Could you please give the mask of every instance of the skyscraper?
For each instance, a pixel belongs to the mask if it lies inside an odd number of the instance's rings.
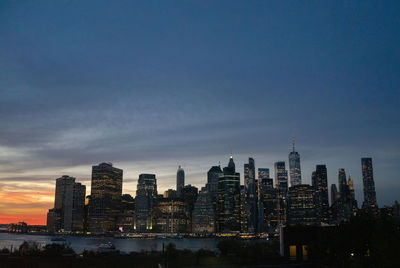
[[[123,194],[121,198],[121,208],[120,213],[117,218],[117,225],[119,230],[125,232],[133,232],[134,230],[134,224],[135,204],[135,200],[131,195],[127,194]]]
[[[178,233],[187,232],[188,228],[189,216],[186,204],[182,198],[158,198],[154,200],[154,204],[152,208],[152,222],[153,220],[151,231],[160,233],[163,232],[174,233]]]
[[[341,222],[343,218],[344,211],[343,207],[343,203],[341,201],[340,194],[337,189],[336,184],[331,184],[331,204],[329,212],[331,223],[336,223],[336,224]]]
[[[327,170],[325,165],[317,165],[316,170],[312,175],[312,182],[315,192],[315,200],[317,220],[322,223],[328,223],[328,214],[329,204],[328,189],[327,174]]]
[[[282,194],[286,195],[288,190],[288,174],[286,169],[285,168],[285,162],[283,161],[279,162],[277,162],[274,164],[275,174],[275,183],[277,187]]]
[[[290,186],[293,186],[301,184],[301,172],[300,161],[300,157],[299,153],[295,151],[295,149],[294,138],[292,144],[293,148],[292,152],[289,153],[289,161],[290,181]]]
[[[140,174],[138,181],[135,202],[135,229],[140,232],[144,232],[148,231],[152,229],[152,212],[154,201],[157,196],[157,189],[156,176],[153,174]]]
[[[170,189],[168,189],[168,190],[164,192],[163,197],[166,198],[175,198],[177,197],[177,193],[176,190]]]
[[[316,220],[315,215],[315,202],[314,204],[315,193],[314,188],[309,185],[302,184],[294,186],[289,188],[288,199],[288,216],[287,223],[290,225],[294,225],[298,224],[305,225],[314,225]]]
[[[214,200],[216,198],[218,191],[218,179],[223,172],[220,166],[212,166],[208,172],[207,175],[207,182],[209,189],[209,191]]]
[[[354,184],[352,180],[351,179],[350,175],[349,174],[348,184],[351,198],[352,199],[356,200],[355,199]]]
[[[338,171],[338,179],[339,191],[342,197],[344,197],[346,193],[345,193],[346,191],[347,183],[345,170],[343,168],[339,168]]]
[[[262,181],[264,179],[269,179],[270,177],[270,173],[269,168],[258,168],[258,178],[259,182],[260,180]]]
[[[347,220],[353,213],[353,209],[354,203],[352,200],[350,191],[348,183],[346,177],[345,169],[342,168],[338,169],[338,175],[339,195],[337,207],[337,218],[338,222],[340,222],[344,220]]]
[[[377,211],[378,206],[377,205],[375,188],[373,175],[372,158],[362,158],[361,160],[362,168],[363,184],[364,200],[363,205],[363,209],[374,211]]]
[[[332,184],[331,187],[331,205],[334,206],[336,205],[339,200],[340,196],[339,192],[337,190],[336,184]]]
[[[275,172],[275,180],[276,186],[278,193],[278,200],[279,222],[283,224],[286,222],[287,203],[288,181],[288,174],[286,169],[285,168],[285,162],[281,161],[282,162],[277,162],[274,164]]]
[[[55,199],[54,208],[60,211],[61,227],[60,229],[67,232],[71,231],[72,227],[72,216],[73,194],[73,190],[75,182],[75,178],[65,175],[60,178],[56,179],[56,186]]]
[[[91,195],[89,203],[89,231],[93,233],[102,233],[117,230],[116,219],[117,216],[120,211],[121,205],[123,170],[116,168],[110,163],[102,163],[96,166],[92,166]]]
[[[86,188],[85,186],[75,182],[75,178],[64,175],[56,180],[56,185],[54,209],[49,210],[47,226],[49,231],[54,232],[83,232],[84,211]]]
[[[176,180],[177,185],[176,188],[177,192],[177,196],[180,197],[181,195],[181,191],[184,186],[185,182],[185,173],[183,169],[179,165],[177,172],[177,182]]]
[[[81,232],[85,230],[84,226],[85,210],[86,187],[87,186],[80,184],[82,183],[75,183],[74,186],[73,200],[72,213],[72,226],[71,230],[74,232]]]
[[[244,164],[244,184],[246,191],[250,196],[250,194],[254,195],[255,193],[255,165],[254,160],[253,158],[249,158],[249,162],[248,164]]]
[[[264,210],[264,204],[263,200],[264,194],[265,194],[269,183],[271,184],[271,187],[273,187],[273,183],[272,179],[269,178],[269,169],[267,168],[258,168],[257,192],[257,199],[258,215],[257,226],[258,232],[264,232],[266,229]]]
[[[212,201],[214,214],[214,220],[216,221],[218,196],[218,182],[219,178],[223,173],[220,166],[212,166],[208,172],[207,173],[207,182],[206,187],[208,188],[210,197]],[[214,224],[214,229],[216,225],[216,222]]]
[[[229,168],[230,171],[234,173],[235,171],[235,164],[233,160],[233,156],[231,154],[230,157],[229,162],[227,168]]]
[[[203,187],[199,193],[196,201],[194,207],[192,214],[192,232],[197,233],[211,233],[215,232],[215,215],[211,195],[207,187]]]
[[[255,232],[257,229],[257,198],[256,194],[255,173],[255,164],[253,158],[249,158],[249,163],[244,165],[244,186],[245,186],[244,209],[246,209],[247,221],[248,230],[243,230],[241,231]]]
[[[279,203],[280,201],[277,188],[273,188],[273,180],[268,178],[269,179],[262,179],[261,184],[261,199],[263,210],[263,217],[264,215],[263,223],[265,223],[265,229],[270,233],[274,233],[276,229],[279,222]]]
[[[240,174],[235,172],[235,164],[231,155],[228,167],[223,168],[223,174],[220,175],[218,182],[218,191],[217,214],[217,232],[227,232],[240,231]]]
[[[181,199],[183,199],[186,205],[186,208],[188,212],[189,217],[188,230],[190,232],[192,228],[191,227],[192,217],[192,213],[198,194],[198,188],[189,184],[189,185],[184,186],[181,191]]]
[[[353,181],[351,179],[350,174],[348,180],[349,193],[350,199],[353,205],[351,206],[353,206],[353,210],[358,208],[357,202],[355,198],[354,185]]]
[[[246,192],[245,187],[244,185],[240,185],[240,231],[244,233],[247,232],[249,232],[249,226],[250,210],[249,205],[246,199]]]

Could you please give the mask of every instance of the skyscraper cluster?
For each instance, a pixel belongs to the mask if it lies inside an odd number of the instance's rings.
[[[84,231],[84,208],[85,202],[86,186],[79,183],[75,182],[75,178],[64,175],[56,180],[56,186],[54,208],[49,210],[47,217],[47,223],[49,230],[53,232],[60,231],[66,232],[79,231]]]
[[[311,177],[312,185],[303,184],[300,163],[300,154],[296,152],[293,141],[293,147],[288,157],[289,173],[285,161],[274,162],[274,179],[270,178],[270,168],[256,168],[255,160],[250,157],[243,167],[243,185],[232,155],[226,167],[212,166],[207,173],[207,181],[200,191],[195,186],[185,185],[185,173],[182,167],[178,167],[176,178],[176,189],[169,189],[162,194],[158,194],[156,174],[139,174],[135,197],[122,193],[123,171],[115,167],[110,163],[101,163],[92,167],[91,195],[86,197],[86,187],[67,175],[56,179],[55,199],[54,208],[50,209],[47,216],[48,231],[53,232],[102,234],[111,232],[166,233],[224,234],[229,233],[267,233],[271,235],[277,234],[281,226],[298,224],[316,226],[337,224],[348,219],[359,211],[355,198],[353,182],[342,167],[338,171],[338,184],[331,184],[331,197],[329,203],[327,168],[322,164],[317,165]],[[361,209],[374,214],[378,213],[371,158],[361,158],[364,190],[364,201]]]

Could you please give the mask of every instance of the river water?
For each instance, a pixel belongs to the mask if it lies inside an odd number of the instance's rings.
[[[136,252],[141,251],[149,251],[154,250],[161,251],[164,243],[165,247],[169,243],[174,243],[178,249],[188,249],[194,251],[196,251],[202,248],[215,251],[217,250],[216,246],[218,242],[218,238],[188,238],[176,239],[172,238],[164,239],[152,239],[130,238],[123,239],[108,237],[90,237],[68,236],[66,239],[66,244],[70,246],[76,253],[80,253],[85,250],[97,250],[98,246],[103,243],[110,242],[114,244],[117,250],[127,253],[134,251]],[[53,243],[51,240],[54,236],[39,235],[15,234],[11,233],[0,233],[0,249],[5,247],[9,249],[13,248],[15,250],[25,241],[34,241],[42,246]]]

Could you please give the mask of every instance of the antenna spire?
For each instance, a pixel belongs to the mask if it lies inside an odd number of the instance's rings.
[[[295,152],[295,140],[293,135],[292,137],[292,144],[293,152]]]

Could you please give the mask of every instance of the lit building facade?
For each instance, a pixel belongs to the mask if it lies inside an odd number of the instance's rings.
[[[118,229],[122,232],[132,232],[134,231],[135,209],[135,200],[132,196],[128,194],[124,194],[121,198],[121,209],[119,215],[118,213],[117,222]]]
[[[244,183],[245,191],[244,202],[243,206],[246,211],[247,223],[247,230],[242,229],[242,231],[249,232],[256,232],[257,228],[257,197],[256,188],[255,167],[255,163],[253,158],[249,158],[249,163],[244,165]]]
[[[292,152],[289,153],[289,164],[290,182],[290,186],[293,186],[301,184],[301,174],[300,157],[299,153],[295,151],[294,142],[293,140],[293,148]]]
[[[278,224],[279,214],[279,203],[278,192],[277,188],[273,188],[273,179],[269,178],[263,178],[259,184],[260,186],[260,200],[262,204],[263,214],[264,230],[270,233],[274,233],[277,228]]]
[[[228,167],[223,168],[223,174],[219,177],[218,184],[218,191],[217,214],[217,231],[222,233],[225,232],[236,232],[240,231],[240,174],[235,172],[235,164],[231,155]]]
[[[258,168],[258,179],[256,184],[257,186],[257,206],[258,212],[257,229],[259,233],[266,231],[266,223],[264,213],[264,206],[263,197],[265,190],[267,186],[265,185],[267,181],[271,181],[271,187],[274,187],[272,186],[273,184],[272,179],[269,178],[269,169],[267,168]]]
[[[275,174],[275,180],[276,186],[278,193],[278,207],[279,215],[278,219],[281,224],[285,224],[286,220],[287,208],[287,203],[288,181],[288,174],[286,169],[285,168],[285,162],[281,161],[282,162],[277,162],[274,164]]]
[[[163,197],[166,198],[176,198],[177,196],[177,191],[172,189],[168,189],[168,190],[164,192]]]
[[[316,213],[314,200],[315,198],[315,194],[314,187],[304,184],[300,184],[289,188],[288,199],[288,214],[287,223],[290,225],[314,225],[316,222]]]
[[[91,195],[89,206],[89,231],[92,233],[103,233],[117,230],[116,218],[120,211],[122,191],[123,170],[116,168],[110,163],[102,163],[96,166],[92,166]]]
[[[212,200],[215,218],[214,216],[215,221],[216,219],[217,210],[218,194],[218,182],[219,178],[223,173],[220,166],[212,166],[208,172],[207,173],[207,183],[206,185],[209,191]],[[216,223],[214,223],[214,226],[216,226]]]
[[[135,230],[138,232],[147,232],[151,231],[153,227],[152,220],[152,211],[155,199],[157,198],[157,187],[156,176],[153,174],[140,174],[139,176],[135,200]]]
[[[207,187],[203,187],[199,193],[196,200],[192,214],[192,233],[211,233],[215,232],[215,216],[212,199],[211,193]]]
[[[84,212],[86,188],[84,185],[75,182],[75,178],[65,175],[56,180],[55,201],[53,209],[49,210],[47,217],[47,227],[50,232],[84,232]]]
[[[270,172],[269,168],[258,168],[258,179],[259,181],[263,179],[269,179],[270,177]]]
[[[354,184],[349,174],[348,183],[349,191],[350,201],[352,205],[352,215],[355,215],[357,213],[358,209],[358,204],[356,199],[355,198]]]
[[[158,198],[154,200],[154,204],[152,210],[152,215],[153,221],[152,232],[161,233],[184,233],[188,231],[189,215],[187,207],[185,201],[181,198]]]

